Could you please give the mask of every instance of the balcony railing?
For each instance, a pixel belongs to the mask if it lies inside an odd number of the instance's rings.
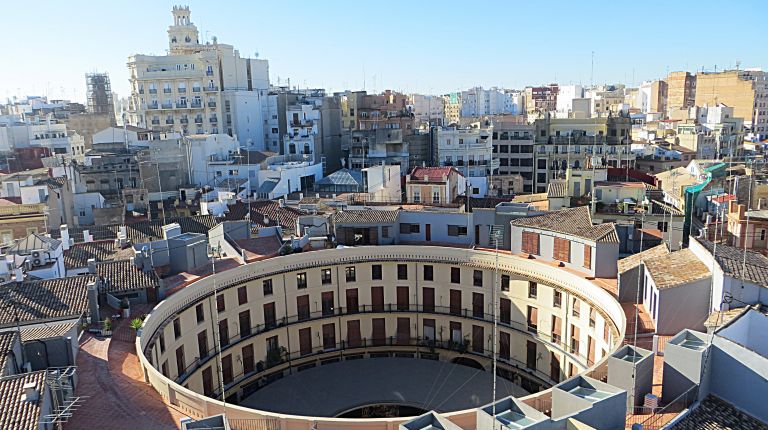
[[[186,118],[181,118],[180,121],[181,124],[188,124],[188,119]]]
[[[182,103],[181,102],[176,104],[176,108],[187,108],[188,106],[188,104],[186,102]]]
[[[149,90],[149,94],[157,94],[157,89],[151,88]]]
[[[196,123],[194,124],[203,124],[203,118],[199,117],[195,118],[194,122]]]
[[[213,74],[214,74],[212,70],[207,70],[206,72],[206,76],[213,76]]]
[[[172,90],[169,88],[164,88],[163,92],[164,94],[168,94],[172,93]]]
[[[186,93],[186,88],[178,88],[178,93],[182,94]]]
[[[159,105],[156,103],[151,103],[147,105],[147,109],[159,109]]]
[[[217,86],[210,86],[206,87],[205,91],[210,92],[214,92],[219,90],[219,87]]]
[[[380,313],[414,313],[414,312],[455,316],[492,323],[494,319],[493,315],[472,309],[466,309],[454,306],[429,306],[409,304],[385,304],[380,306],[366,305],[360,305],[356,307],[347,307],[333,308],[311,312],[307,310],[299,310],[298,315],[280,318],[266,324],[258,324],[252,327],[241,336],[240,333],[233,333],[222,348],[223,351],[235,346],[241,341],[263,333],[293,324],[325,318],[359,314]],[[568,345],[557,338],[553,338],[550,333],[540,331],[524,322],[513,321],[510,317],[502,316],[497,320],[500,326],[538,339],[577,359],[580,364],[588,366],[593,364],[589,358],[579,353],[578,345]],[[431,344],[438,348],[458,350],[462,349],[466,352],[474,352],[470,341],[455,342],[449,339],[443,339],[442,334],[440,339],[429,340],[419,339],[419,345],[423,346]],[[205,357],[194,359],[175,380],[182,385],[188,377],[218,353],[217,348],[211,348]],[[397,337],[367,340],[369,346],[408,345],[415,345],[409,335],[406,343],[398,343]],[[290,360],[310,355],[306,353],[296,352],[288,354]],[[483,338],[483,352],[492,353],[484,350],[486,338]],[[328,348],[320,348],[319,352],[328,351]],[[365,347],[364,343],[354,348]],[[543,380],[547,381],[549,377],[544,377]],[[506,359],[513,363],[514,359]]]
[[[173,104],[171,103],[164,103],[160,106],[162,106],[162,109],[171,109],[173,108]]]
[[[190,103],[190,107],[193,108],[201,108],[202,106],[202,102],[196,102],[194,101]]]
[[[151,122],[152,125],[158,125],[160,124],[160,120],[154,120],[154,118]]]
[[[208,102],[208,107],[214,108],[215,106],[216,108],[216,102]]]
[[[217,123],[218,121],[219,120],[215,117],[211,117],[209,120],[210,123]]]
[[[201,92],[201,87],[193,87],[192,90],[192,92],[197,93]]]
[[[172,119],[168,119],[164,122],[169,125],[170,125],[174,124],[174,120]]]

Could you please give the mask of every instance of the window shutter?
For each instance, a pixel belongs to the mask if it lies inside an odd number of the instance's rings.
[[[592,247],[588,245],[584,244],[584,267],[588,269],[591,269],[591,267]]]

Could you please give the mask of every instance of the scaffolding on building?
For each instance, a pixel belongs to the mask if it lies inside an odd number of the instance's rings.
[[[87,109],[88,113],[97,114],[105,114],[114,116],[114,107],[110,81],[108,73],[86,73],[87,93]]]

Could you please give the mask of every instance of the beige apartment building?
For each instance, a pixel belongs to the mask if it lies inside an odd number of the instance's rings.
[[[695,102],[696,88],[696,76],[684,71],[679,71],[675,72],[670,72],[666,80],[667,86],[667,117],[672,117],[671,112],[679,110],[685,110],[694,106]]]
[[[169,54],[160,56],[139,54],[129,57],[128,64],[131,86],[131,93],[127,120],[129,124],[158,131],[174,131],[184,134],[203,134],[232,133],[234,104],[252,102],[259,103],[257,89],[268,88],[268,61],[240,57],[239,52],[233,46],[218,43],[214,36],[212,43],[200,43],[198,28],[190,21],[190,8],[175,6],[172,11],[174,22],[168,29]],[[246,100],[250,94],[254,100]]]
[[[757,138],[765,138],[768,134],[768,74],[762,71],[752,70],[730,70],[722,72],[714,73],[703,72],[696,75],[696,89],[695,104],[699,106],[709,105],[713,106],[721,103],[734,108],[734,117],[744,118],[744,124]]]

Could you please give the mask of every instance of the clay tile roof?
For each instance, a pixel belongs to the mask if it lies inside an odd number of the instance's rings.
[[[97,241],[85,243],[78,243],[72,246],[69,250],[65,251],[64,256],[65,267],[68,269],[87,267],[87,263],[89,259],[94,259],[98,262],[110,260],[114,258],[118,251],[114,240],[106,240],[104,241]]]
[[[452,171],[456,171],[460,176],[461,174],[455,168],[451,167],[415,167],[410,174],[411,180],[423,181],[425,177],[428,177],[430,181],[441,181],[443,176],[449,176]]]
[[[393,210],[389,211],[385,210],[349,210],[345,211],[340,211],[333,215],[334,224],[355,224],[359,225],[384,224],[389,224],[396,223],[399,215],[399,211]]]
[[[156,275],[152,272],[144,272],[136,266],[129,260],[120,260],[116,261],[104,262],[96,264],[96,275],[103,281],[102,286],[102,291],[110,293],[117,292],[123,292],[139,290],[156,287],[159,283]]]
[[[706,278],[710,276],[710,272],[706,265],[688,248],[667,254],[644,260],[645,266],[659,289],[675,287]]]
[[[665,243],[662,244],[624,258],[619,260],[617,264],[619,273],[623,273],[640,265],[643,261],[647,259],[669,254],[669,251]]]
[[[34,383],[42,399],[42,394],[44,387],[46,371],[41,371],[17,375],[0,379],[0,427],[4,430],[38,430],[42,412],[40,408],[41,402],[21,401],[21,398],[24,393],[24,385],[28,383]]]
[[[718,242],[716,252],[716,259],[718,264],[725,274],[732,277],[750,282],[763,287],[768,287],[768,257],[756,252],[750,251],[746,251],[746,260],[744,257],[744,249],[719,243]],[[695,239],[700,243],[711,253],[713,252],[713,243],[700,238]]]
[[[22,342],[26,342],[31,340],[46,339],[61,337],[72,329],[77,324],[77,320],[67,321],[69,322],[60,323],[46,324],[34,326],[30,326],[29,328],[22,328],[21,331]]]
[[[616,231],[614,223],[605,223],[593,226],[589,206],[575,207],[517,219],[511,222],[513,226],[534,228],[552,232],[570,235],[597,242],[606,243],[619,243],[618,235]]]
[[[730,430],[734,429],[743,430],[768,430],[768,425],[736,408],[735,406],[712,395],[708,395],[698,406],[688,412],[685,416],[670,427],[673,430]]]
[[[216,226],[220,222],[213,215],[197,215],[189,217],[168,217],[164,223],[162,219],[157,219],[149,221],[144,221],[127,226],[126,233],[128,238],[133,244],[147,242],[152,238],[157,239],[162,238],[163,234],[162,227],[167,224],[178,223],[181,228],[181,233],[198,233],[207,234],[210,229]]]
[[[15,324],[14,311],[18,312],[20,322],[27,323],[43,320],[78,318],[88,310],[87,285],[96,281],[96,277],[91,275],[78,276],[47,280],[26,281],[19,283],[10,283],[0,287],[0,327]]]
[[[267,227],[281,225],[285,232],[292,232],[295,228],[298,217],[302,215],[302,211],[289,207],[280,207],[279,202],[268,200],[252,201],[250,205],[251,211],[250,220],[259,227]],[[229,221],[246,219],[246,215],[248,212],[248,204],[238,200],[235,204],[227,206],[229,211],[225,214],[224,219]]]
[[[14,345],[17,341],[18,335],[15,331],[8,331],[4,332],[0,332],[0,372],[4,370],[6,366],[6,363],[10,354],[13,350]],[[17,360],[21,361],[21,357],[17,357]],[[1,372],[0,377],[5,376]]]
[[[547,198],[562,198],[567,196],[567,182],[560,180],[553,180],[548,184],[547,193]]]
[[[10,253],[26,255],[35,250],[47,249],[54,250],[61,246],[61,242],[59,240],[48,237],[41,234],[33,233],[15,243],[8,251]]]
[[[113,240],[117,238],[117,234],[120,226],[116,224],[111,225],[89,226],[68,226],[69,236],[76,243],[84,242],[83,232],[88,229],[89,235],[93,236],[94,241],[109,240]],[[51,229],[51,236],[60,240],[61,235],[61,231],[58,229]]]

